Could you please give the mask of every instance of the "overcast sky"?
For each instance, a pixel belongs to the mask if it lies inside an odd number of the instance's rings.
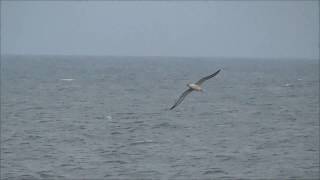
[[[184,56],[274,58],[303,58],[314,59],[319,58],[319,1],[199,1],[170,2],[166,1],[151,2],[141,1],[128,2],[100,1],[89,2],[83,1],[60,1],[56,2],[50,1],[1,1],[1,54],[55,54],[78,55],[113,55],[136,56]]]

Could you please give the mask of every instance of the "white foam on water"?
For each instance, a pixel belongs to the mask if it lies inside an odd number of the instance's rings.
[[[59,79],[62,81],[73,81],[75,79]]]
[[[289,83],[287,83],[283,86],[288,87],[292,87],[293,85]]]

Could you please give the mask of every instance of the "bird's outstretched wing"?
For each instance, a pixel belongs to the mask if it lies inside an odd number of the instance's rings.
[[[200,85],[205,81],[217,75],[221,70],[220,68],[219,70],[212,74],[208,76],[202,78],[198,81],[194,84]]]
[[[171,111],[173,109],[180,104],[183,100],[189,93],[193,91],[190,87],[189,89],[188,89],[182,93],[178,99],[175,103],[170,109]]]

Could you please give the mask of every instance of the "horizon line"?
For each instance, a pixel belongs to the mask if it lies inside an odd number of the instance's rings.
[[[41,56],[45,56],[50,57],[48,56],[65,57],[98,57],[96,58],[103,57],[108,57],[123,58],[127,57],[134,58],[177,58],[190,59],[194,58],[209,59],[226,59],[224,60],[232,59],[236,59],[255,60],[253,59],[260,60],[290,60],[288,59],[295,60],[320,60],[320,57],[316,58],[296,57],[259,57],[229,56],[188,56],[168,55],[115,55],[101,54],[97,55],[89,54],[13,54],[7,53],[9,54],[2,54],[1,52],[0,56],[2,57],[19,56],[26,56],[24,57],[31,56],[36,56],[40,57]]]

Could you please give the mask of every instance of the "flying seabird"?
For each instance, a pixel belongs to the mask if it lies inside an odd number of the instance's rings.
[[[221,69],[219,69],[219,70],[212,74],[208,76],[201,78],[200,80],[195,83],[190,83],[186,85],[190,88],[188,89],[182,93],[178,99],[175,103],[170,109],[171,110],[173,109],[180,104],[187,95],[193,91],[203,91],[203,90],[200,85],[205,81],[215,76],[219,73]]]

